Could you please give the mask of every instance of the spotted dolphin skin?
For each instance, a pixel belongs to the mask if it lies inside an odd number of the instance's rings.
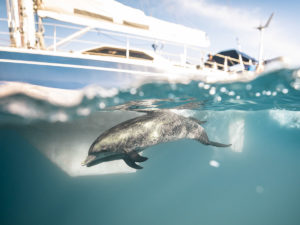
[[[144,162],[149,158],[139,155],[139,153],[148,147],[161,143],[187,138],[188,139],[193,139],[205,145],[210,145],[218,147],[228,147],[232,144],[223,144],[215,142],[209,140],[207,134],[201,124],[205,123],[194,118],[182,116],[168,110],[162,110],[158,111],[149,112],[145,115],[134,118],[121,123],[109,129],[103,133],[94,141],[89,150],[87,158],[82,164],[88,167],[104,162],[120,159],[123,159],[128,166],[137,169],[142,169],[142,167],[135,162]]]

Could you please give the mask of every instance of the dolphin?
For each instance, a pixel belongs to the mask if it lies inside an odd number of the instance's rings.
[[[100,135],[92,144],[89,149],[87,158],[81,165],[89,167],[103,162],[121,159],[123,159],[128,166],[138,170],[143,168],[135,162],[145,162],[148,158],[140,155],[139,153],[149,147],[157,144],[186,138],[195,140],[205,145],[210,145],[218,147],[228,147],[232,144],[223,144],[212,141],[210,141],[203,127],[201,125],[206,121],[200,121],[192,117],[185,117],[177,114],[169,110],[160,110],[156,111],[149,111],[144,115],[123,122],[109,129]]]

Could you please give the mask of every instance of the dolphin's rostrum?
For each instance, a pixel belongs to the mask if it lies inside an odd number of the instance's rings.
[[[111,128],[103,133],[94,141],[89,150],[87,159],[81,164],[89,167],[100,163],[119,159],[123,159],[128,166],[137,169],[142,169],[142,167],[135,162],[144,162],[147,158],[138,154],[148,147],[161,143],[187,138],[188,139],[193,139],[200,142],[205,145],[210,145],[218,147],[228,147],[232,144],[223,144],[215,142],[209,140],[204,128],[200,124],[205,123],[194,118],[182,116],[168,110],[160,110],[158,111],[151,111],[144,115],[123,122]]]

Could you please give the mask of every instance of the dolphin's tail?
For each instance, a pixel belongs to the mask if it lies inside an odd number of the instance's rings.
[[[212,141],[209,141],[209,145],[215,146],[218,147],[229,147],[233,144],[224,144]]]
[[[84,159],[86,160],[82,162],[81,165],[84,166],[85,166],[92,162],[96,157],[97,156],[92,155],[88,155],[86,159]]]
[[[228,147],[232,145],[230,144],[224,144],[212,141],[210,141],[205,130],[202,130],[202,131],[196,140],[205,145],[211,145],[217,147]]]

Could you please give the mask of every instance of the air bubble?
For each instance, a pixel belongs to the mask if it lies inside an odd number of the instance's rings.
[[[203,88],[204,87],[204,83],[203,82],[199,82],[198,85],[199,88]]]
[[[210,88],[210,85],[209,84],[205,84],[204,87],[205,91],[206,90]]]
[[[234,96],[235,94],[235,92],[233,91],[231,91],[227,94],[230,96]]]
[[[214,87],[212,87],[209,92],[210,95],[215,95],[216,91],[216,88]]]
[[[228,90],[224,87],[221,87],[220,90],[220,92],[224,93]]]
[[[100,102],[99,104],[99,108],[102,109],[103,109],[107,106],[106,105],[104,102]]]
[[[137,92],[138,91],[134,88],[131,88],[130,90],[130,94],[135,95]]]
[[[252,89],[252,85],[251,84],[247,84],[246,86],[246,90],[248,90],[248,91]]]
[[[209,163],[210,166],[218,168],[220,165],[220,163],[214,160],[211,160]]]

